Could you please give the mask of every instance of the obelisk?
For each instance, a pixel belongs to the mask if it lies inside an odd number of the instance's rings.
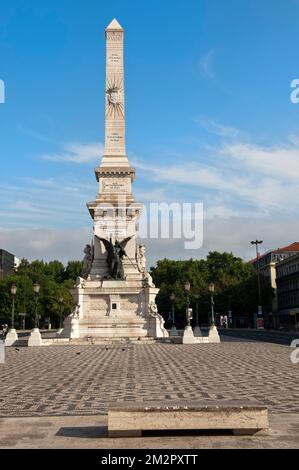
[[[105,146],[104,155],[102,160],[101,167],[114,166],[130,166],[126,155],[125,136],[125,109],[124,86],[124,31],[115,18],[113,20],[106,29],[106,81],[105,132]]]

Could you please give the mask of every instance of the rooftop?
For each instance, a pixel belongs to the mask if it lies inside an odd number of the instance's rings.
[[[280,248],[268,250],[268,251],[260,255],[259,254],[259,259],[261,259],[267,255],[271,253],[278,254],[278,253],[295,252],[299,252],[299,242],[293,242],[292,244]],[[257,261],[257,260],[256,256],[255,258],[247,262],[249,263],[253,263]]]

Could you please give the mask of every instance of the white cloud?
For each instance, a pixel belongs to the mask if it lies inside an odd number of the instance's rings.
[[[58,259],[65,263],[69,260],[78,259],[83,259],[83,249],[88,240],[90,240],[92,235],[92,228],[91,228],[69,229],[42,229],[34,230],[30,229],[14,230],[0,230],[0,247],[10,252],[19,258],[26,258],[30,260],[39,259],[49,260]]]
[[[299,175],[299,141],[294,136],[284,144],[266,147],[249,140],[238,130],[210,120],[205,122],[207,129],[220,137],[220,142],[213,148],[206,149],[191,158],[176,155],[171,165],[150,164],[138,159],[134,163],[138,171],[138,181],[144,179],[149,190],[140,188],[136,190],[136,199],[141,202],[152,201],[203,201],[205,221],[204,228],[204,245],[199,251],[184,250],[184,240],[145,240],[148,246],[149,260],[151,264],[161,257],[167,256],[175,258],[203,257],[211,250],[226,250],[251,258],[251,248],[248,241],[257,237],[265,240],[265,247],[271,248],[286,244],[297,239],[299,224],[296,220],[299,207],[298,179]],[[53,178],[19,178],[20,184],[0,184],[0,246],[14,252],[18,257],[41,258],[59,258],[63,260],[82,257],[82,248],[90,238],[92,224],[85,203],[95,198],[97,187],[87,167],[85,179],[66,174]],[[84,144],[68,144],[58,154],[43,156],[49,160],[76,164],[94,161],[99,162],[102,152],[102,145],[98,143]],[[271,240],[271,245],[266,245],[266,240]]]
[[[283,246],[293,241],[299,241],[299,220],[293,219],[280,219],[266,218],[262,219],[254,218],[249,219],[238,217],[234,217],[225,219],[218,217],[206,221],[204,227],[204,242],[202,248],[195,250],[184,250],[184,239],[141,239],[146,245],[148,266],[155,264],[157,260],[166,257],[174,259],[204,258],[209,252],[215,250],[233,252],[236,256],[240,256],[247,260],[251,259],[254,255],[254,251],[249,241],[257,237],[263,240],[261,252]],[[91,226],[73,229],[5,230],[0,230],[0,247],[15,254],[18,258],[39,259],[49,260],[58,259],[65,263],[70,260],[83,258],[83,251],[85,244],[90,242],[92,235],[92,230]],[[287,224],[287,232],[285,228]]]
[[[61,151],[57,153],[53,153],[47,154],[41,156],[42,159],[54,162],[63,163],[69,163],[84,164],[92,162],[100,162],[101,157],[103,153],[103,144],[97,142],[93,143],[84,144],[74,143],[69,143],[64,146]]]
[[[248,169],[254,170],[263,175],[272,176],[276,178],[280,181],[284,180],[290,182],[295,180],[298,181],[299,175],[299,142],[293,139],[293,143],[289,144],[272,147],[264,147],[254,144],[250,144],[242,142],[229,143],[224,144],[221,149],[221,154],[236,160]]]
[[[62,175],[54,179],[19,178],[19,184],[8,185],[8,184],[0,185],[0,226],[7,228],[13,228],[17,229],[26,228],[56,227],[69,225],[75,227],[89,220],[89,216],[86,206],[86,201],[93,199],[97,190],[97,186],[91,180],[90,185],[82,183],[82,181],[68,175]]]
[[[262,215],[276,214],[278,210],[282,213],[293,214],[299,210],[299,189],[298,185],[299,171],[299,144],[294,142],[275,146],[263,147],[255,143],[249,143],[240,139],[239,133],[235,130],[217,124],[216,128],[221,130],[217,133],[236,137],[229,140],[225,138],[214,148],[206,149],[204,154],[193,157],[193,161],[186,161],[186,157],[179,159],[180,163],[175,165],[161,166],[144,163],[140,160],[135,163],[136,167],[145,172],[158,182],[178,185],[187,189],[193,188],[193,192],[197,199],[202,199],[208,203],[207,211],[212,212],[208,205],[215,205],[214,198],[223,200],[222,208],[220,212],[225,213],[239,214],[241,210],[251,210],[251,215]],[[218,208],[216,212],[221,208],[217,202]]]
[[[194,120],[198,124],[207,131],[211,133],[219,136],[229,138],[227,137],[235,138],[240,135],[240,131],[239,130],[235,128],[230,126],[226,126],[204,116],[202,116]]]

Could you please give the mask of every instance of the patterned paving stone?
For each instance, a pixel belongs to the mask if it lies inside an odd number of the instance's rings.
[[[286,413],[299,412],[299,364],[292,364],[290,360],[291,349],[287,346],[268,343],[239,341],[234,340],[218,344],[190,345],[160,344],[138,344],[124,347],[114,346],[52,346],[37,348],[6,348],[6,363],[0,365],[1,380],[0,387],[0,416],[29,416],[97,414],[106,414],[109,402],[140,400],[144,401],[164,399],[168,400],[233,399],[257,399],[268,405],[272,413]]]

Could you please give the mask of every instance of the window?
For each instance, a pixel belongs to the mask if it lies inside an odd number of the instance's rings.
[[[116,303],[112,303],[112,309],[117,309],[117,304]]]

